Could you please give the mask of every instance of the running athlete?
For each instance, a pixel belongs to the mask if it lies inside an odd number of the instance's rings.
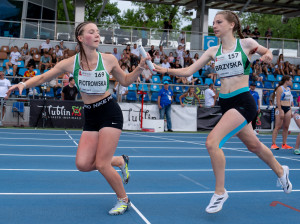
[[[122,183],[122,180],[113,166],[121,167],[124,185],[128,182],[129,177],[128,166],[129,156],[113,157],[120,137],[123,124],[123,117],[122,112],[119,106],[113,99],[108,90],[109,86],[109,74],[112,74],[119,82],[122,86],[128,86],[136,80],[144,69],[146,59],[152,59],[149,57],[142,59],[138,67],[127,75],[120,67],[117,60],[113,55],[100,53],[96,51],[100,41],[100,35],[96,24],[89,22],[83,22],[76,27],[75,34],[77,42],[80,47],[80,52],[73,56],[60,62],[52,69],[42,75],[33,77],[25,83],[20,83],[11,87],[8,92],[18,88],[21,93],[24,88],[32,88],[53,79],[58,76],[66,72],[73,73],[77,86],[81,93],[84,104],[85,122],[77,150],[76,163],[78,170],[85,172],[97,170],[102,174],[115,192],[117,196],[117,203],[109,212],[110,215],[116,215],[123,214],[131,205]]]
[[[298,108],[294,113],[293,117],[298,127],[300,128],[300,108]],[[300,133],[299,133],[296,140],[296,144],[294,150],[294,154],[299,155],[300,155],[300,148],[299,150],[300,142]]]
[[[276,144],[276,139],[280,128],[283,127],[282,136],[283,139],[281,148],[284,149],[290,149],[294,148],[286,144],[287,141],[288,131],[289,126],[292,115],[291,106],[291,91],[289,87],[287,86],[292,86],[292,78],[286,74],[279,83],[279,85],[275,88],[273,96],[277,95],[276,96],[276,100],[275,119],[275,127],[272,134],[272,144],[271,149],[278,150],[279,148]]]
[[[216,14],[213,24],[214,34],[221,39],[221,45],[209,48],[195,63],[188,67],[180,69],[166,69],[155,65],[156,71],[160,73],[168,73],[174,76],[189,76],[205,66],[210,60],[214,60],[216,71],[221,80],[221,84],[219,100],[223,115],[221,119],[208,136],[206,142],[206,146],[210,155],[212,165],[216,180],[215,193],[206,209],[207,213],[215,213],[221,210],[224,202],[228,199],[228,194],[224,187],[225,181],[225,156],[221,149],[225,142],[231,137],[236,134],[247,147],[249,151],[253,152],[267,164],[276,173],[285,193],[290,193],[292,190],[292,186],[288,178],[289,170],[288,166],[281,166],[273,155],[270,149],[260,142],[254,133],[250,123],[256,114],[256,105],[254,100],[249,91],[249,82],[250,60],[252,55],[256,52],[261,55],[260,61],[272,62],[272,53],[266,48],[260,45],[251,38],[243,39],[240,22],[238,16],[234,13],[230,11],[221,11]],[[236,30],[241,39],[235,39],[234,34]]]

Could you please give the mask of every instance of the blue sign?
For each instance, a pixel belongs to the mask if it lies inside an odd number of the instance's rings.
[[[214,36],[204,36],[204,50],[206,50],[210,47],[219,45],[218,44],[218,38]]]

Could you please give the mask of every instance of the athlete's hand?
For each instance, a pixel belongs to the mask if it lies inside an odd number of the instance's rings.
[[[149,53],[147,53],[147,57],[145,58],[141,57],[141,62],[140,60],[139,66],[145,68],[146,62],[146,60],[150,60],[151,62],[151,55],[150,57]]]
[[[271,63],[273,58],[273,56],[271,56],[268,54],[264,54],[264,56],[263,54],[261,58],[260,56],[260,61],[262,62]]]
[[[164,74],[167,73],[168,69],[166,68],[161,67],[155,64],[153,64],[155,68],[155,71],[160,74]]]
[[[9,96],[13,90],[18,89],[19,89],[19,93],[21,94],[24,88],[24,85],[21,83],[14,85],[9,88],[7,92],[6,91],[7,96]]]

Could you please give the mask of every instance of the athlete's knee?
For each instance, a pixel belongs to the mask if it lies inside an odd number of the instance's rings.
[[[83,161],[77,160],[76,162],[76,166],[79,171],[84,172],[88,172],[94,170],[93,165],[91,164],[89,164]]]
[[[251,142],[247,144],[247,147],[249,151],[256,154],[256,153],[260,151],[261,147],[263,146],[261,142],[258,140],[254,141],[251,141]]]
[[[208,151],[211,151],[219,148],[219,141],[215,138],[210,135],[209,135],[206,140],[206,143],[205,144]]]
[[[100,173],[104,173],[111,168],[111,164],[109,164],[101,162],[96,162],[96,168]]]

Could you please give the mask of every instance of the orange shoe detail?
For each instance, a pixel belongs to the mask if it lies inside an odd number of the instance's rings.
[[[279,147],[275,144],[274,143],[271,147],[271,149],[278,150],[279,150]]]
[[[286,144],[282,144],[282,148],[281,146],[282,149],[288,149],[286,150],[292,149],[294,148]]]

